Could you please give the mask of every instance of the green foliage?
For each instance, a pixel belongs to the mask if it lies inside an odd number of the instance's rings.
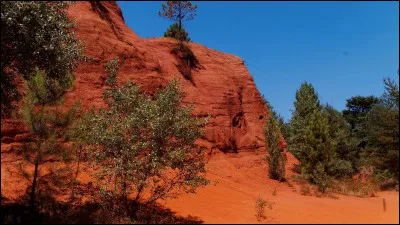
[[[108,106],[107,110],[102,108],[97,111],[93,109],[82,116],[74,125],[74,136],[79,139],[88,146],[90,161],[101,167],[100,171],[97,175],[99,183],[106,190],[113,190],[114,194],[121,195],[126,198],[133,190],[136,195],[135,200],[139,201],[143,192],[148,193],[147,203],[153,203],[158,199],[164,199],[177,196],[181,192],[193,193],[195,189],[209,183],[202,175],[205,170],[205,163],[202,149],[193,142],[202,135],[201,127],[206,122],[192,117],[193,106],[180,106],[184,95],[179,87],[178,82],[174,80],[162,90],[158,90],[154,97],[139,91],[140,87],[130,82],[126,83],[122,87],[112,86],[104,90],[103,97]],[[109,71],[109,84],[116,84],[112,71],[116,71],[117,60],[106,65],[106,70]]]
[[[288,147],[289,149],[301,163],[301,169],[303,174],[320,188],[321,192],[325,190],[327,186],[328,176],[327,172],[330,164],[336,157],[335,151],[336,143],[330,136],[330,132],[338,137],[340,137],[339,133],[330,130],[329,122],[327,118],[329,114],[334,114],[331,108],[326,107],[327,111],[323,111],[319,101],[318,96],[311,84],[304,82],[296,93],[295,110],[292,112],[293,116],[290,122],[291,128],[291,133]]]
[[[329,129],[329,135],[334,143],[336,144],[336,158],[331,165],[333,167],[328,170],[332,172],[329,174],[336,177],[347,176],[354,172],[361,164],[360,159],[360,149],[357,147],[359,143],[359,139],[351,135],[350,126],[346,121],[342,114],[331,106],[326,104],[323,109],[324,116],[328,119]]]
[[[322,107],[324,115],[328,120],[329,128],[329,135],[336,144],[336,148],[337,156],[342,159],[347,159],[351,157],[352,152],[348,152],[349,148],[349,144],[347,140],[350,134],[350,128],[346,121],[340,112],[331,106],[327,104]]]
[[[197,5],[193,5],[193,7],[191,1],[167,1],[167,4],[162,4],[162,10],[157,14],[161,17],[166,18],[172,21],[178,25],[178,31],[185,31],[183,30],[182,29],[182,23],[185,21],[191,20],[195,18],[197,16],[196,12],[197,8]],[[178,40],[183,41],[186,35],[187,38],[187,33],[185,36],[183,35],[179,36]]]
[[[333,160],[332,160],[328,166],[328,170],[327,173],[331,176],[337,178],[348,177],[354,173],[354,169],[353,169],[351,161],[349,161],[341,159],[339,157]]]
[[[262,99],[265,103],[269,111],[269,113],[272,113],[272,116],[277,120],[279,127],[281,131],[281,133],[285,139],[288,139],[290,134],[290,128],[289,124],[285,122],[283,117],[277,112],[273,109],[273,107],[270,102],[266,99],[264,95],[262,95]]]
[[[193,82],[193,80],[191,72],[192,68],[197,67],[198,65],[198,61],[194,54],[188,46],[182,43],[178,43],[172,50],[171,53],[177,56],[180,61],[180,64],[176,65],[181,74],[188,80],[192,82]]]
[[[326,170],[326,166],[323,163],[319,162],[318,162],[314,170],[313,171],[311,176],[312,180],[318,187],[321,192],[324,193],[327,187],[328,187],[329,177]]]
[[[64,90],[69,88],[71,81],[69,73],[76,67],[76,60],[81,54],[80,42],[75,39],[74,31],[70,32],[74,27],[74,23],[69,18],[65,11],[70,3],[57,1],[1,1],[1,56],[1,86],[2,116],[9,115],[13,107],[13,101],[18,100],[20,96],[14,80],[17,74],[21,74],[24,79],[30,80],[30,76],[37,65],[40,69],[46,70],[47,76],[45,87],[48,91],[46,96],[42,96],[42,100],[45,102],[60,95],[60,90]]]
[[[178,43],[174,48],[172,51],[172,53],[177,55],[180,54],[181,54],[180,58],[188,60],[191,62],[196,60],[195,56],[191,49],[186,45],[181,43]]]
[[[55,106],[62,101],[58,99],[44,104],[42,99],[47,99],[50,91],[55,89],[47,89],[47,82],[49,78],[45,72],[36,68],[34,72],[30,75],[31,79],[25,82],[26,88],[28,91],[22,100],[22,104],[20,109],[20,113],[22,120],[28,128],[33,140],[33,143],[27,146],[24,157],[28,162],[34,164],[35,168],[32,180],[32,187],[30,195],[30,201],[31,207],[35,208],[36,199],[35,199],[39,176],[38,171],[40,165],[44,163],[47,158],[54,155],[64,162],[70,161],[72,159],[69,154],[69,151],[60,143],[59,138],[63,137],[63,129],[69,126],[78,108],[78,104],[76,104],[69,110],[65,112]],[[55,167],[56,178],[60,178],[61,172],[71,172],[67,169],[63,169]],[[49,107],[49,105],[54,105],[54,107]],[[21,169],[24,174],[23,167]]]
[[[179,30],[179,25],[176,23],[175,23],[171,25],[164,34],[164,37],[170,37],[174,38],[178,40],[190,41],[189,35],[188,34],[183,27],[180,29]]]
[[[399,107],[399,88],[395,81],[387,77],[388,78],[384,78],[385,91],[381,98],[381,100],[386,107],[391,108],[398,109]]]
[[[365,122],[363,127],[367,142],[367,146],[364,150],[364,157],[367,165],[371,165],[376,168],[378,173],[387,170],[390,177],[394,178],[398,180],[399,172],[399,98],[398,100],[399,93],[399,89],[396,83],[392,80],[387,78],[384,80],[385,88],[385,92],[382,96],[379,103],[375,105],[365,117]]]
[[[285,169],[286,155],[280,151],[279,147],[279,143],[281,135],[281,133],[278,122],[273,112],[272,108],[267,101],[267,105],[270,109],[267,117],[265,122],[264,133],[266,145],[266,149],[268,153],[266,159],[269,169],[269,175],[271,179],[275,179],[280,181],[285,178]]]
[[[329,127],[327,119],[323,115],[320,111],[314,111],[311,116],[309,123],[306,128],[305,133],[304,146],[303,151],[300,152],[299,157],[300,163],[301,161],[303,171],[307,174],[313,174],[318,165],[324,166],[324,170],[317,171],[319,174],[327,170],[328,166],[335,157],[335,143],[331,139],[329,135]],[[312,179],[315,183],[316,181]]]
[[[292,113],[292,117],[289,123],[290,125],[290,135],[287,140],[288,144],[288,149],[295,157],[299,159],[307,146],[305,138],[305,131],[307,127],[312,114],[316,111],[320,111],[321,108],[317,93],[315,91],[312,85],[306,82],[301,85],[300,89],[296,91],[296,100],[294,103],[295,109]]]
[[[381,188],[395,187],[398,183],[399,169],[399,88],[397,83],[389,78],[384,78],[385,92],[379,99],[373,96],[355,96],[347,100],[346,110],[341,113],[327,104],[321,108],[317,95],[310,84],[304,83],[296,93],[295,110],[286,130],[287,134],[288,148],[301,163],[301,170],[304,176],[317,185],[322,192],[332,182],[331,178],[343,180],[347,179],[356,172],[362,173],[362,168],[372,168],[374,180],[371,179],[367,182],[379,184]],[[346,192],[346,187],[334,187],[342,192]],[[356,188],[350,192],[359,193]]]
[[[362,125],[368,112],[371,110],[373,106],[379,102],[379,99],[373,96],[355,96],[351,98],[346,100],[347,101],[346,105],[347,109],[343,111],[343,115],[348,123],[350,124],[352,132],[360,132],[361,128]]]
[[[116,78],[119,67],[118,62],[119,64],[119,59],[117,56],[116,58],[110,61],[106,64],[104,68],[105,70],[108,75],[106,79],[106,83],[110,86],[114,88],[116,87]]]

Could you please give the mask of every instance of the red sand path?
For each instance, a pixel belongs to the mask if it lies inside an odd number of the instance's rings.
[[[286,183],[281,183],[268,179],[266,173],[267,169],[261,155],[253,153],[241,153],[233,157],[225,156],[221,154],[212,157],[207,166],[209,170],[208,178],[212,181],[210,185],[201,189],[194,195],[185,195],[178,198],[166,201],[166,206],[182,216],[190,215],[201,219],[206,223],[395,223],[399,224],[399,192],[378,192],[378,197],[366,198],[338,195],[339,199],[334,199],[325,197],[305,196],[300,194],[299,188],[294,192],[295,187],[290,188]],[[258,222],[255,218],[255,202],[258,196],[273,202],[273,208],[266,210],[267,219]],[[387,208],[386,212],[383,211],[383,198],[386,199]],[[276,196],[271,195],[276,187]],[[214,186],[215,180],[220,181]]]

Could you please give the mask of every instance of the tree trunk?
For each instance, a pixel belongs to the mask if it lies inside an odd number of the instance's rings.
[[[180,5],[178,7],[179,9],[178,17],[179,21],[179,31],[181,31],[182,25],[182,9],[181,2],[177,3]]]
[[[179,20],[179,33],[178,35],[179,39],[181,45],[183,41],[182,28],[182,5],[180,4],[182,4],[179,0],[179,12],[178,16]]]
[[[75,173],[75,177],[72,182],[72,196],[71,200],[73,200],[75,195],[75,187],[77,182],[78,172],[79,174],[80,160],[81,148],[79,147],[78,157],[76,158],[78,158],[77,161],[78,159],[77,164],[77,168]]]
[[[138,192],[135,198],[136,203],[138,200],[139,200],[141,192],[142,192],[144,185],[145,184],[141,184],[138,190]]]
[[[33,178],[32,187],[30,195],[30,207],[32,211],[35,211],[36,195],[35,195],[37,183],[38,171],[40,156],[40,145],[39,143],[39,147],[37,155],[35,161],[34,177]]]
[[[124,177],[123,186],[123,193],[125,208],[128,209],[128,200],[127,189],[127,185],[126,180]]]

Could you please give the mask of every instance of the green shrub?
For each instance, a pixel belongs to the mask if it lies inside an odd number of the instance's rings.
[[[183,27],[179,31],[179,25],[176,23],[175,23],[171,25],[164,34],[164,37],[171,37],[177,39],[177,40],[190,41],[189,35],[188,34]]]
[[[379,186],[380,190],[384,190],[395,189],[396,185],[398,185],[398,179],[394,178],[393,177],[392,173],[387,169],[385,170],[375,170],[374,173],[374,177],[373,177],[376,184]]]
[[[192,69],[198,66],[198,61],[194,54],[188,46],[184,44],[180,43],[179,43],[172,49],[171,53],[177,56],[177,57],[180,62],[177,66],[178,69],[181,74],[188,80],[192,82],[193,82],[191,71]]]
[[[181,105],[184,94],[175,79],[162,90],[158,90],[154,97],[140,91],[139,86],[129,82],[120,87],[116,86],[116,78],[118,61],[114,60],[105,65],[109,75],[107,82],[111,87],[104,90],[103,97],[109,109],[102,108],[97,111],[92,110],[84,114],[74,125],[75,138],[88,145],[88,155],[95,166],[102,166],[97,176],[99,183],[105,191],[113,189],[113,194],[121,196],[127,201],[128,195],[133,192],[135,196],[134,201],[145,200],[146,204],[154,203],[159,199],[164,199],[175,197],[181,193],[193,193],[199,187],[209,183],[203,175],[205,171],[205,162],[203,150],[194,143],[202,134],[201,128],[206,121],[192,117],[193,107]],[[149,194],[145,199],[142,193]]]
[[[352,163],[349,161],[344,160],[340,159],[336,159],[332,161],[331,162],[328,167],[328,174],[331,176],[338,178],[343,177],[347,177],[353,174],[354,171],[352,167]]]
[[[264,100],[269,110],[266,119],[265,118],[264,133],[266,146],[265,146],[268,153],[266,157],[266,161],[269,168],[269,178],[281,181],[285,180],[285,164],[287,159],[285,154],[283,153],[283,149],[280,148],[280,141],[281,135],[280,126],[277,117],[278,114],[274,111],[271,104],[264,98]]]
[[[322,163],[318,163],[311,176],[312,180],[318,187],[321,192],[324,193],[327,187],[328,187],[329,177],[326,172],[323,164]]]
[[[190,61],[194,61],[196,58],[194,54],[190,48],[186,45],[182,43],[178,43],[173,49],[171,52],[172,53],[176,55],[179,55],[180,58],[190,60]]]

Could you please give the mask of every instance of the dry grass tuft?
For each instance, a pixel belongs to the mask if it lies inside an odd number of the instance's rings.
[[[257,220],[260,221],[266,218],[265,211],[266,206],[267,208],[272,209],[272,205],[273,203],[268,201],[268,200],[269,199],[265,200],[260,197],[258,197],[256,201],[256,207],[255,205],[256,211],[256,215],[255,215]]]

